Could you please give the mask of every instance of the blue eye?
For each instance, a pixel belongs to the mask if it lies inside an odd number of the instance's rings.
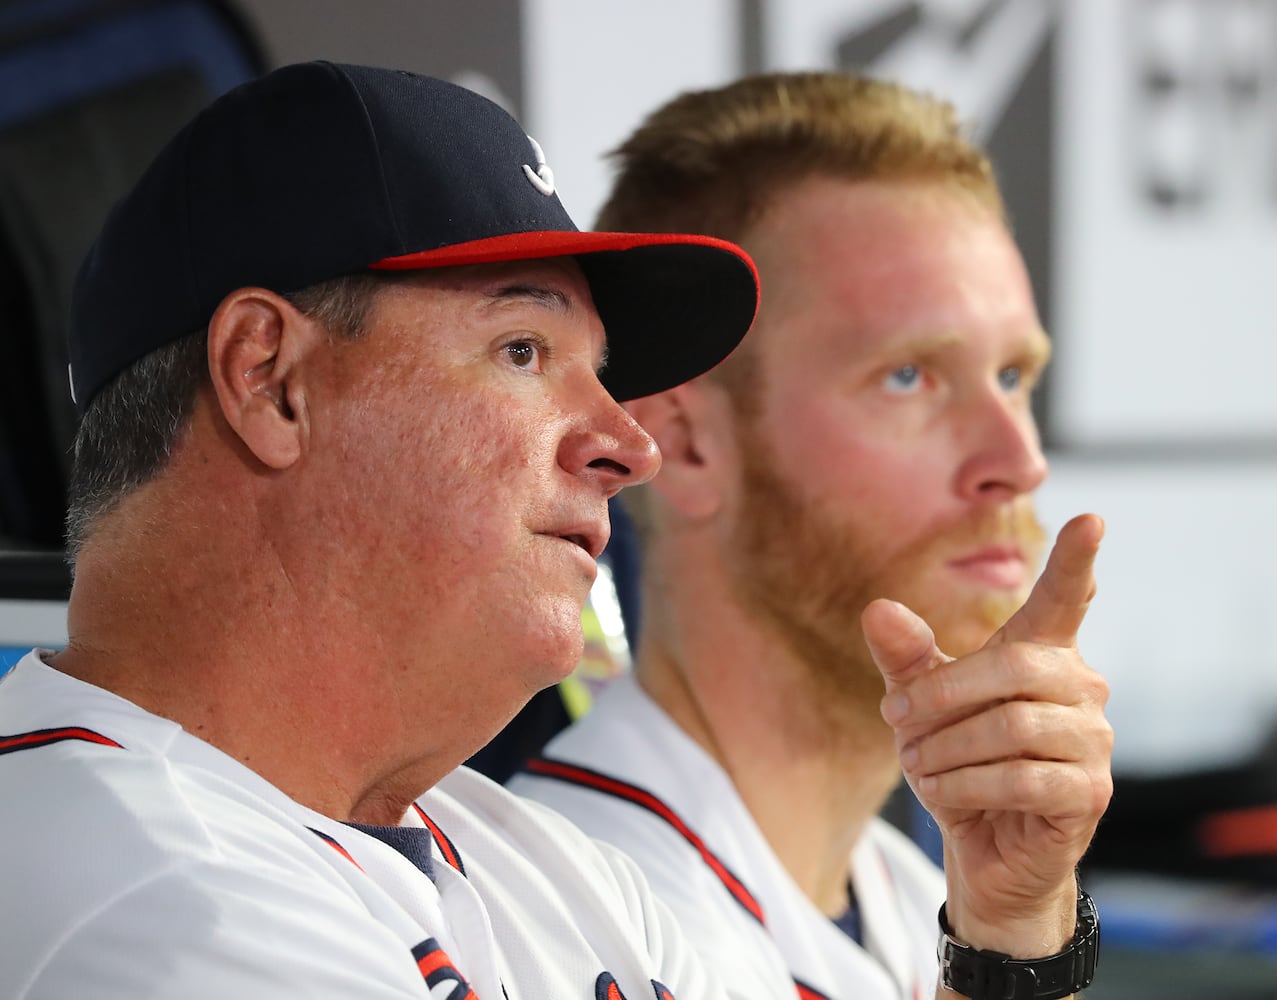
[[[1009,392],[1014,391],[1019,388],[1022,383],[1022,373],[1019,367],[1012,366],[1001,370],[997,376],[999,384],[1004,390]]]
[[[905,365],[890,372],[884,379],[884,386],[890,391],[901,393],[911,392],[920,387],[922,379],[921,369],[914,365]]]

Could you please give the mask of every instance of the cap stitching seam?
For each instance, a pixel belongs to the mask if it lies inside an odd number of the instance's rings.
[[[204,115],[199,115],[190,129],[184,131],[178,140],[182,148],[182,155],[176,159],[182,166],[180,182],[181,186],[181,204],[180,219],[182,243],[182,253],[190,299],[198,313],[203,300],[203,291],[200,286],[194,260],[194,237],[192,221],[191,191],[189,161],[194,133],[204,124]]]
[[[351,90],[362,112],[364,122],[375,156],[377,172],[380,180],[380,194],[382,198],[384,211],[394,234],[394,238],[400,254],[406,253],[406,243],[401,232],[398,218],[393,209],[385,167],[382,156],[381,143],[370,112],[360,90],[342,67],[329,63],[341,81]]]

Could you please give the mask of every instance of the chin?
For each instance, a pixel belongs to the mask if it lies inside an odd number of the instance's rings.
[[[539,640],[523,662],[523,668],[527,673],[530,686],[529,695],[559,682],[570,676],[581,661],[584,651],[584,641],[579,614],[573,620],[571,628],[561,633],[556,631],[537,636]]]

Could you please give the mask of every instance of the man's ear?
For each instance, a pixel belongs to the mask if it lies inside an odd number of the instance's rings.
[[[212,385],[221,411],[229,426],[258,460],[273,470],[291,466],[302,453],[308,420],[299,364],[318,338],[317,325],[278,294],[259,288],[241,288],[228,295],[216,309],[208,328],[208,360]]]
[[[650,485],[683,517],[696,520],[712,516],[721,509],[728,486],[726,479],[736,458],[732,411],[726,392],[703,379],[697,379],[658,394],[626,402],[625,408],[656,442],[662,454],[661,469]]]

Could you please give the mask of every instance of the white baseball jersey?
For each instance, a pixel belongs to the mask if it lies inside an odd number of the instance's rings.
[[[906,836],[876,818],[851,854],[850,875],[861,916],[863,948],[811,903],[776,857],[724,771],[643,692],[631,676],[612,681],[586,716],[551,741],[542,756],[511,781],[510,787],[561,812],[589,834],[619,847],[637,861],[657,895],[669,904],[695,946],[734,998],[758,996],[758,983],[788,982],[787,995],[812,1000],[916,1000],[934,995],[938,969],[935,951],[937,912],[946,892],[942,874]]]
[[[170,721],[48,667],[33,652],[0,681],[0,996],[7,1000],[134,1000],[139,997],[216,998],[499,1000],[696,1000],[723,996],[631,863],[614,850],[595,844],[560,817],[515,797],[477,774],[461,768],[424,796],[394,832],[427,847],[422,868],[383,840],[304,808],[254,772]]]

